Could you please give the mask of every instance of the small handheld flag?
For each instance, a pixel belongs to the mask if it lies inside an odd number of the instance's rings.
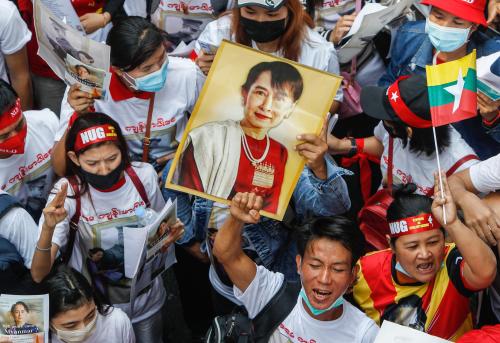
[[[430,106],[433,126],[440,126],[474,117],[477,113],[477,88],[476,65],[476,52],[474,49],[471,53],[460,59],[444,63],[438,65],[426,66],[427,82]]]

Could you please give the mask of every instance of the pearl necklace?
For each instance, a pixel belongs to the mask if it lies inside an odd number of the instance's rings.
[[[260,163],[265,160],[269,151],[270,145],[270,141],[269,136],[266,132],[266,146],[264,152],[261,157],[257,159],[253,156],[249,147],[245,133],[241,127],[240,128],[242,133],[242,137],[241,139],[243,147],[244,152],[246,156],[254,166]]]

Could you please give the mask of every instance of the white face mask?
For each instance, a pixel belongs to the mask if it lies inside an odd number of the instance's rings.
[[[78,343],[83,342],[95,332],[97,319],[101,315],[96,311],[96,315],[92,321],[86,326],[82,329],[74,330],[62,330],[52,327],[53,330],[61,341],[69,343]]]

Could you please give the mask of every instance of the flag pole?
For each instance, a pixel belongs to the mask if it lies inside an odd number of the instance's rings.
[[[432,129],[433,127],[433,132],[435,147],[437,162],[438,167],[438,171],[439,183],[441,191],[442,199],[445,199],[444,187],[443,186],[442,176],[440,160],[438,148],[435,126],[433,124]],[[443,204],[443,215],[444,223],[446,226],[447,222],[445,204]]]

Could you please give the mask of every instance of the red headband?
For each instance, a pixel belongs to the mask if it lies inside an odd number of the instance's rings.
[[[76,141],[74,147],[75,152],[83,149],[91,145],[102,142],[109,141],[116,141],[118,140],[115,128],[112,125],[106,124],[103,125],[95,126],[85,129],[81,131],[77,134]]]
[[[0,115],[0,128],[5,128],[17,122],[22,115],[21,105],[20,98],[17,98],[16,102],[15,103],[11,108]]]
[[[398,78],[393,84],[388,87],[386,95],[392,108],[396,114],[403,122],[412,127],[417,128],[428,128],[432,126],[432,121],[423,119],[415,114],[405,103],[402,98],[399,88],[399,82],[410,77],[411,76],[406,75]]]
[[[390,237],[399,237],[405,235],[418,233],[440,228],[440,225],[437,221],[432,214],[427,213],[395,221],[389,223],[390,233]]]

